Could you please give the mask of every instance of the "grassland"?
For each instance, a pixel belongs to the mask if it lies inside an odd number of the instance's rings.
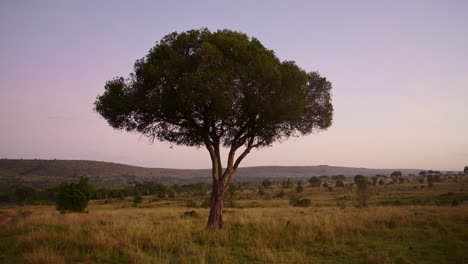
[[[196,208],[197,216],[184,216],[184,212],[194,209],[185,207],[188,197],[179,196],[172,199],[156,199],[146,196],[141,204],[134,206],[130,199],[115,201],[94,201],[90,204],[88,213],[59,214],[52,205],[15,207],[2,209],[0,214],[12,216],[13,220],[0,227],[0,262],[10,263],[235,263],[468,263],[468,203],[451,207],[451,201],[466,199],[467,195],[465,183],[437,183],[432,189],[413,184],[377,186],[372,188],[373,195],[367,208],[355,208],[354,191],[343,188],[336,188],[331,192],[318,188],[306,187],[301,195],[312,199],[312,207],[300,208],[289,206],[287,197],[296,191],[289,189],[285,198],[273,198],[281,189],[278,185],[266,190],[266,195],[258,196],[255,186],[238,193],[235,208],[225,208],[224,213],[225,227],[221,233],[211,233],[204,230],[208,209]],[[200,203],[203,197],[196,197]]]

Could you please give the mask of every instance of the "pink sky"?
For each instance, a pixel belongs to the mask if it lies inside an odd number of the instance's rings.
[[[256,37],[283,60],[293,60],[304,69],[318,71],[333,83],[334,123],[330,129],[318,134],[292,140],[253,152],[245,160],[241,166],[272,165],[332,165],[379,168],[412,168],[450,170],[462,170],[468,163],[468,26],[468,5],[466,1],[355,1],[351,4],[345,1],[201,1],[194,2],[158,1],[10,1],[0,2],[0,157],[12,158],[73,159],[100,160],[154,167],[191,168],[208,168],[210,164],[208,153],[203,149],[180,147],[170,148],[170,144],[157,142],[151,144],[139,135],[114,130],[92,110],[96,96],[102,93],[105,81],[115,76],[128,76],[135,60],[144,56],[153,45],[167,33],[205,27],[215,30],[225,28],[241,31]]]

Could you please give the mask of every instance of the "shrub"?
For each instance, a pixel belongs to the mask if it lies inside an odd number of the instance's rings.
[[[133,203],[136,204],[142,203],[143,199],[142,196],[138,195],[136,195],[133,200]]]
[[[315,176],[312,177],[308,180],[310,185],[313,186],[320,186],[322,182],[323,181],[319,178]]]
[[[357,198],[359,206],[365,207],[367,206],[367,202],[370,197],[370,192],[368,187],[369,183],[367,177],[360,175],[356,175],[354,179],[355,183],[357,186]]]
[[[274,196],[276,197],[274,198],[282,198],[286,195],[285,194],[284,190],[282,190]]]
[[[341,180],[337,180],[335,184],[336,187],[344,187],[345,186],[343,181]]]
[[[451,204],[453,207],[457,206],[461,204],[460,200],[456,199],[452,200]]]
[[[271,187],[272,183],[271,180],[267,179],[266,179],[262,182],[262,186],[267,189]]]
[[[309,207],[311,203],[311,200],[307,198],[303,198],[296,196],[291,196],[289,204],[295,207]]]
[[[294,186],[293,182],[289,179],[286,180],[288,181],[283,181],[282,183],[282,187],[286,189],[292,188]]]
[[[296,188],[296,192],[299,193],[303,192],[304,189],[302,180],[300,180],[297,184]]]
[[[56,200],[56,209],[62,213],[69,211],[74,212],[83,212],[87,206],[89,199],[89,189],[88,178],[81,177],[78,184],[70,183],[71,184],[64,183],[59,186],[57,195]]]

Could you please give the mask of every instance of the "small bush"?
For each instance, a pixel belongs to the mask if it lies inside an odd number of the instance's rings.
[[[276,197],[274,198],[282,198],[286,195],[285,194],[284,190],[282,190],[274,196]]]
[[[143,199],[142,196],[138,195],[136,195],[133,199],[133,203],[136,204],[142,203]]]
[[[262,186],[266,189],[270,188],[272,184],[271,180],[267,179],[266,179],[262,182]]]
[[[335,187],[345,187],[344,182],[341,180],[337,180],[335,184]]]
[[[58,188],[58,192],[56,198],[56,209],[62,213],[66,213],[67,211],[74,212],[84,212],[89,200],[89,187],[87,178],[81,177],[79,184],[69,183],[70,184],[64,183]]]
[[[295,207],[309,207],[311,203],[311,200],[307,198],[303,198],[295,196],[294,196],[290,198],[290,205],[294,206]]]
[[[194,210],[190,210],[192,211],[188,211],[184,212],[184,214],[180,217],[185,218],[198,218],[199,216],[199,214]]]
[[[456,199],[454,199],[453,201],[452,199],[451,206],[453,206],[454,207],[460,205],[461,204],[460,200]]]
[[[303,182],[301,181],[300,180],[297,184],[296,188],[296,192],[299,193],[303,192],[304,188],[303,186]]]

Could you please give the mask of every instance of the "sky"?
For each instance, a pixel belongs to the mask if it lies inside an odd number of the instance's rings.
[[[132,71],[135,60],[142,58],[165,34],[206,27],[213,31],[225,28],[243,32],[258,39],[282,60],[293,60],[303,69],[319,72],[333,83],[334,124],[327,130],[308,136],[297,138],[252,152],[244,160],[241,166],[280,165],[330,165],[375,168],[400,168],[462,170],[468,163],[468,7],[468,1],[238,1],[46,1],[1,0],[0,5],[0,158],[101,160],[150,167],[181,168],[209,168],[211,164],[207,149],[173,146],[164,142],[151,142],[138,134],[114,130],[92,108],[97,96],[103,93],[105,81],[117,76],[127,76]]]

